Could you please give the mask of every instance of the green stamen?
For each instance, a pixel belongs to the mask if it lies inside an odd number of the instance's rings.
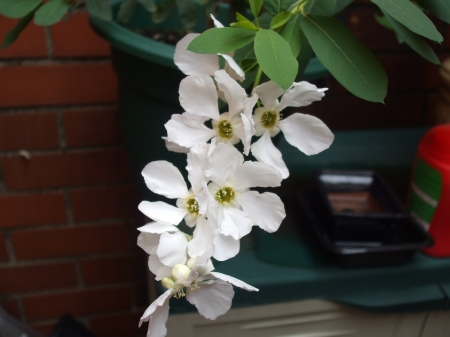
[[[218,124],[217,129],[218,135],[222,138],[227,139],[231,139],[233,136],[233,128],[231,124],[231,123],[226,120],[220,120],[220,122]]]
[[[215,200],[220,203],[228,203],[234,200],[235,198],[235,193],[233,189],[229,187],[223,187],[216,192],[215,196]]]
[[[277,112],[273,111],[265,111],[261,117],[261,124],[262,124],[264,128],[269,129],[273,128],[275,125],[278,119]]]

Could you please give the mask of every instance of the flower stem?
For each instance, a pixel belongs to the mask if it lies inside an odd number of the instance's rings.
[[[262,74],[262,70],[260,66],[258,66],[258,69],[256,77],[254,82],[253,86],[252,90],[253,89],[259,85],[261,78]]]

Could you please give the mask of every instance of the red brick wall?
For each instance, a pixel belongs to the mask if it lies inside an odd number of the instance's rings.
[[[78,12],[70,20],[48,28],[29,26],[14,46],[0,52],[0,304],[13,316],[45,334],[49,333],[60,317],[69,312],[100,337],[121,337],[143,335],[146,328],[137,329],[138,320],[148,303],[146,276],[147,263],[145,255],[136,245],[137,232],[135,228],[143,223],[136,210],[139,198],[135,185],[131,182],[130,171],[120,134],[117,110],[117,79],[111,67],[109,45],[94,34],[89,28],[87,15]],[[14,25],[13,20],[0,18],[0,36]]]

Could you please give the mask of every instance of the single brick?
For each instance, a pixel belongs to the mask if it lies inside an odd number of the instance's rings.
[[[23,65],[4,67],[0,67],[0,75],[2,79],[0,87],[0,107],[19,107],[24,106],[76,104],[111,103],[117,102],[117,78],[109,62],[95,63],[87,63],[55,64],[29,65]]]
[[[36,264],[24,266],[6,267],[0,267],[0,293],[4,294],[15,293],[30,291],[57,289],[77,286],[77,278],[74,263],[52,263],[50,264]],[[41,245],[37,241],[34,245],[35,249],[39,249]]]
[[[147,323],[140,328],[138,326],[139,320],[142,314],[124,314],[120,315],[109,315],[107,316],[90,318],[90,324],[92,331],[96,336],[101,337],[130,337],[145,336],[147,332]]]
[[[31,157],[29,161],[19,156],[11,156],[2,158],[2,163],[5,182],[8,189],[12,190],[33,189],[59,187],[64,187],[129,182],[131,175],[126,154],[123,149],[106,149],[108,150],[79,152],[63,154],[36,155]]]
[[[110,44],[94,33],[90,27],[87,13],[74,13],[69,20],[60,22],[51,26],[51,32],[53,44],[53,55],[56,57],[106,57],[110,55]]]
[[[27,321],[31,321],[58,318],[69,312],[72,316],[114,312],[115,311],[131,309],[131,289],[128,287],[122,287],[103,289],[94,289],[36,296],[26,297],[22,299],[24,309]]]
[[[38,58],[47,56],[47,52],[44,29],[43,27],[39,27],[31,23],[24,30],[16,41],[5,49],[0,50],[0,58]],[[3,42],[4,35],[17,24],[18,20],[11,19],[1,16],[0,19],[0,37]]]
[[[125,186],[114,186],[95,188],[83,189],[79,189],[71,191],[71,197],[74,216],[75,221],[81,221],[102,219],[115,218],[121,218],[134,216],[138,216],[139,212],[137,207],[140,201],[137,189],[134,185],[129,185]]]
[[[10,315],[15,318],[19,320],[21,320],[21,314],[19,306],[19,300],[15,298],[8,298],[10,299],[2,300],[0,303],[1,307]]]
[[[372,103],[349,95],[334,95],[326,96],[318,106],[316,116],[320,119],[332,130],[372,129],[379,128],[410,127],[419,126],[422,112],[425,104],[425,98],[423,94],[392,94],[387,96],[385,105]]]
[[[64,112],[64,126],[66,138],[66,143],[68,147],[86,146],[109,145],[118,144],[122,142],[119,122],[119,118],[117,109],[109,109],[107,110],[94,110],[68,111]]]
[[[55,257],[73,256],[87,254],[125,251],[129,249],[129,243],[126,225],[122,224],[114,224],[116,225],[86,226],[71,228],[66,228],[39,230],[29,230],[17,231],[11,234],[11,238],[17,259],[29,259]]]
[[[3,234],[1,232],[0,235],[0,261],[8,261],[9,259],[9,255],[7,249],[5,238]],[[1,210],[0,213],[1,214],[2,214]]]
[[[0,196],[0,227],[11,227],[35,225],[46,224],[60,224],[66,222],[67,220],[64,198],[64,194],[57,192],[53,193],[31,194],[10,195],[6,194]]]
[[[56,113],[26,113],[22,114],[0,115],[0,150],[7,151],[26,149],[34,150],[37,149],[47,149],[58,148],[59,144],[57,128]]]
[[[142,253],[125,256],[120,256],[96,258],[90,258],[81,261],[81,269],[84,282],[87,285],[93,285],[108,284],[124,282],[136,282],[140,280],[145,280],[147,268],[147,255],[142,252]]]

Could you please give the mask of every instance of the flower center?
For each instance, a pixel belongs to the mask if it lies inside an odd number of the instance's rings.
[[[265,111],[261,117],[261,124],[262,124],[264,128],[269,129],[273,128],[275,125],[277,121],[278,117],[278,115],[276,111]]]
[[[199,214],[199,206],[197,201],[193,198],[190,198],[185,201],[185,205],[188,211],[191,215],[196,216]]]
[[[216,192],[215,196],[215,200],[220,203],[228,203],[234,200],[235,198],[235,194],[234,190],[230,187],[223,187]]]
[[[233,128],[232,124],[228,121],[223,119],[221,119],[218,124],[217,129],[218,135],[222,138],[227,139],[231,139],[233,136]]]

